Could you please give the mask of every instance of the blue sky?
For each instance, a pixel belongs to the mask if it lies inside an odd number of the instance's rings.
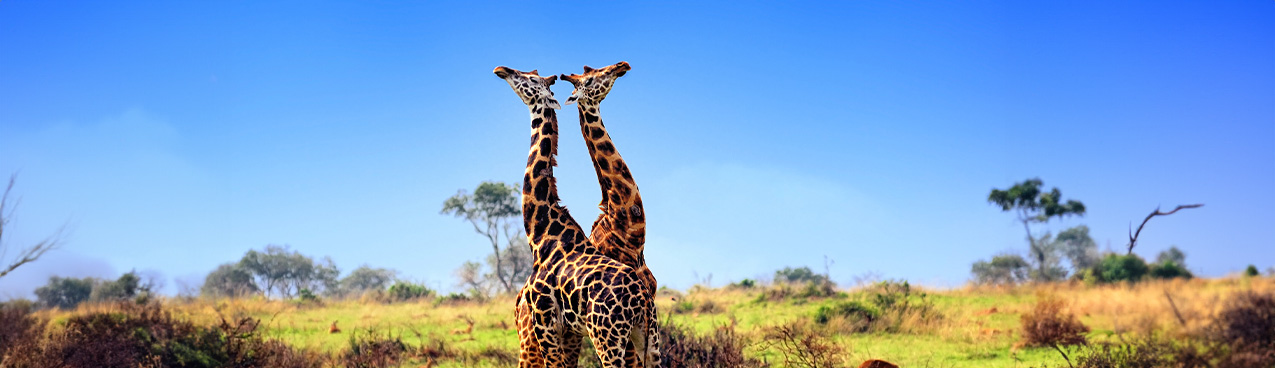
[[[362,264],[393,268],[434,287],[451,290],[453,269],[490,251],[465,222],[437,213],[444,198],[484,180],[516,181],[524,169],[528,111],[491,69],[498,65],[557,74],[628,60],[633,67],[604,102],[602,115],[642,190],[649,219],[647,259],[662,284],[683,288],[711,274],[714,283],[768,275],[785,265],[822,268],[827,255],[833,279],[846,283],[868,273],[942,287],[964,283],[972,261],[1026,248],[1020,224],[985,201],[988,190],[1036,176],[1089,206],[1089,215],[1037,228],[1042,232],[1086,223],[1101,247],[1122,248],[1129,225],[1158,206],[1203,202],[1206,207],[1152,220],[1138,244],[1144,258],[1177,244],[1195,273],[1219,277],[1255,262],[1261,269],[1275,264],[1275,191],[1275,4],[1268,2],[975,2],[924,4],[898,2],[638,4],[498,3],[128,2],[6,1],[0,4],[0,174],[20,173],[15,193],[23,201],[6,237],[11,247],[30,243],[70,223],[66,247],[0,281],[0,295],[24,296],[52,275],[112,277],[133,268],[163,275],[174,292],[178,281],[197,282],[215,266],[272,243],[331,258],[346,272]],[[569,105],[564,114],[559,176],[562,199],[582,224],[597,216],[598,185]],[[566,83],[554,87],[562,99],[571,92]]]

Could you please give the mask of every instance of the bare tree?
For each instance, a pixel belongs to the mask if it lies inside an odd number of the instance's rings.
[[[1146,223],[1152,218],[1156,216],[1165,216],[1173,214],[1182,209],[1198,208],[1204,205],[1202,204],[1191,204],[1189,205],[1180,205],[1168,212],[1161,212],[1159,208],[1155,210],[1145,218],[1138,228],[1136,232],[1132,231],[1132,227],[1130,225],[1130,233],[1129,237],[1130,239],[1127,253],[1131,254],[1132,250],[1136,244],[1137,239]]]
[[[0,270],[0,279],[19,267],[26,264],[37,260],[49,251],[58,248],[61,244],[65,226],[52,235],[33,245],[19,249],[16,257]],[[12,174],[3,194],[0,198],[0,260],[7,259],[9,247],[4,240],[4,229],[12,219],[18,203],[9,204],[9,196],[16,181],[16,174]]]

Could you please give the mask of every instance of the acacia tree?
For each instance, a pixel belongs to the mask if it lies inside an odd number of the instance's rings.
[[[521,227],[520,217],[521,213],[519,193],[513,185],[500,182],[486,181],[479,184],[471,195],[462,189],[455,195],[445,200],[441,213],[465,219],[473,225],[474,231],[488,239],[493,251],[492,256],[495,268],[494,274],[501,288],[506,292],[513,292],[517,278],[521,272],[510,272],[505,265],[507,259],[520,259],[524,257],[502,256],[501,244],[504,243],[509,252],[519,243],[515,239],[523,237],[517,232]],[[520,269],[529,268],[529,264],[516,266]]]
[[[1065,276],[1065,271],[1058,266],[1057,250],[1054,243],[1043,238],[1039,239],[1033,236],[1030,225],[1034,223],[1044,224],[1054,217],[1061,218],[1074,215],[1083,216],[1086,208],[1081,202],[1074,200],[1063,201],[1060,190],[1056,187],[1047,192],[1042,192],[1043,182],[1038,178],[1032,178],[1015,184],[1006,190],[992,189],[988,197],[989,203],[1000,206],[1004,212],[1014,211],[1017,215],[1017,219],[1023,224],[1029,245],[1029,258],[1036,266],[1032,276],[1036,281],[1051,281]]]
[[[61,229],[57,233],[35,244],[19,249],[15,258],[6,265],[0,266],[0,279],[23,265],[37,260],[49,251],[58,248],[61,243]],[[10,205],[9,196],[16,180],[16,174],[12,174],[2,196],[0,196],[0,260],[4,259],[9,250],[4,238],[4,230],[6,226],[12,219],[13,213],[16,209],[17,203]]]
[[[254,283],[264,295],[268,296],[272,293],[284,298],[296,296],[303,288],[315,292],[335,287],[339,271],[331,259],[325,256],[320,262],[282,245],[266,245],[264,252],[249,250],[237,265],[254,277]]]

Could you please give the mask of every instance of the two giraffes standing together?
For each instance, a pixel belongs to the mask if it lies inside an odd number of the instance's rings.
[[[550,89],[559,76],[541,77],[537,71],[524,72],[501,66],[493,72],[507,82],[530,109],[531,121],[530,151],[523,179],[522,210],[525,229],[534,258],[532,274],[519,293],[515,310],[520,342],[519,367],[575,367],[583,338],[589,337],[604,367],[658,367],[660,363],[659,338],[654,300],[656,280],[644,261],[645,215],[638,189],[627,166],[618,153],[599,116],[599,106],[618,78],[631,69],[627,62],[596,69],[585,66],[584,73],[560,76],[576,87],[566,103],[578,103],[579,121],[602,190],[601,213],[587,236],[581,227],[560,204],[553,172],[559,132],[556,111],[560,106]]]

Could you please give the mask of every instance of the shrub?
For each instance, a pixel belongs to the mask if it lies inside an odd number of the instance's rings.
[[[1109,283],[1123,281],[1135,282],[1141,280],[1148,272],[1148,267],[1145,261],[1140,257],[1135,254],[1120,255],[1116,254],[1108,254],[1096,267],[1095,274],[1100,282]]]
[[[793,268],[789,267],[775,271],[774,281],[778,283],[824,283],[829,281],[824,275],[816,274],[808,267]]]
[[[387,294],[390,301],[408,301],[427,297],[433,294],[433,291],[429,289],[424,285],[401,281],[395,283],[388,289]]]
[[[763,332],[763,339],[767,347],[773,348],[779,351],[784,361],[784,366],[793,367],[809,367],[813,368],[826,367],[840,367],[844,365],[843,349],[834,343],[823,333],[811,327],[803,319],[792,323],[765,328]]]
[[[1161,263],[1157,263],[1150,266],[1149,275],[1154,278],[1161,279],[1184,278],[1188,279],[1193,278],[1192,273],[1188,271],[1185,267],[1173,261],[1166,261]]]
[[[1246,350],[1261,349],[1275,351],[1275,294],[1244,291],[1233,295],[1217,316],[1213,324],[1214,328],[1213,335],[1214,339],[1238,350]]]
[[[821,325],[826,325],[833,320],[839,318],[850,324],[849,332],[866,332],[880,317],[880,311],[874,307],[858,301],[849,301],[828,305],[820,306],[817,310],[814,317],[814,321]]]
[[[11,367],[134,367],[153,366],[210,367],[319,367],[323,362],[322,356],[294,350],[277,341],[263,339],[255,333],[259,320],[246,318],[233,325],[223,320],[219,327],[203,328],[173,318],[156,303],[140,305],[124,302],[118,304],[115,312],[97,312],[71,316],[62,328],[43,335],[41,341],[28,340],[9,351]]]
[[[1244,272],[1244,276],[1249,277],[1256,277],[1260,275],[1260,273],[1255,265],[1249,264],[1251,265],[1248,265]]]
[[[727,288],[736,289],[751,289],[755,287],[756,283],[754,280],[746,278],[737,282],[729,284]]]
[[[378,368],[396,366],[407,351],[407,347],[400,338],[387,336],[379,336],[371,332],[361,337],[356,333],[352,333],[348,340],[348,349],[340,355],[339,361],[341,366],[353,368]]]
[[[662,367],[677,368],[706,368],[711,367],[734,368],[761,367],[761,362],[744,356],[743,351],[748,345],[747,339],[736,332],[733,324],[721,326],[711,333],[697,334],[692,328],[666,323],[659,328],[661,347]],[[600,367],[590,343],[586,340],[586,349],[582,355],[588,362],[585,367]]]
[[[297,301],[303,304],[322,304],[322,303],[318,296],[311,291],[311,290],[307,288],[303,288],[298,291]]]
[[[23,303],[8,302],[0,305],[0,363],[3,363],[4,356],[8,355],[9,351],[19,344],[29,343],[42,334],[44,324],[29,313],[33,310],[31,302]]]
[[[1023,342],[1031,346],[1043,346],[1080,345],[1087,343],[1084,333],[1089,332],[1089,328],[1081,323],[1074,314],[1062,312],[1066,304],[1060,299],[1045,296],[1040,298],[1032,310],[1021,317]]]

